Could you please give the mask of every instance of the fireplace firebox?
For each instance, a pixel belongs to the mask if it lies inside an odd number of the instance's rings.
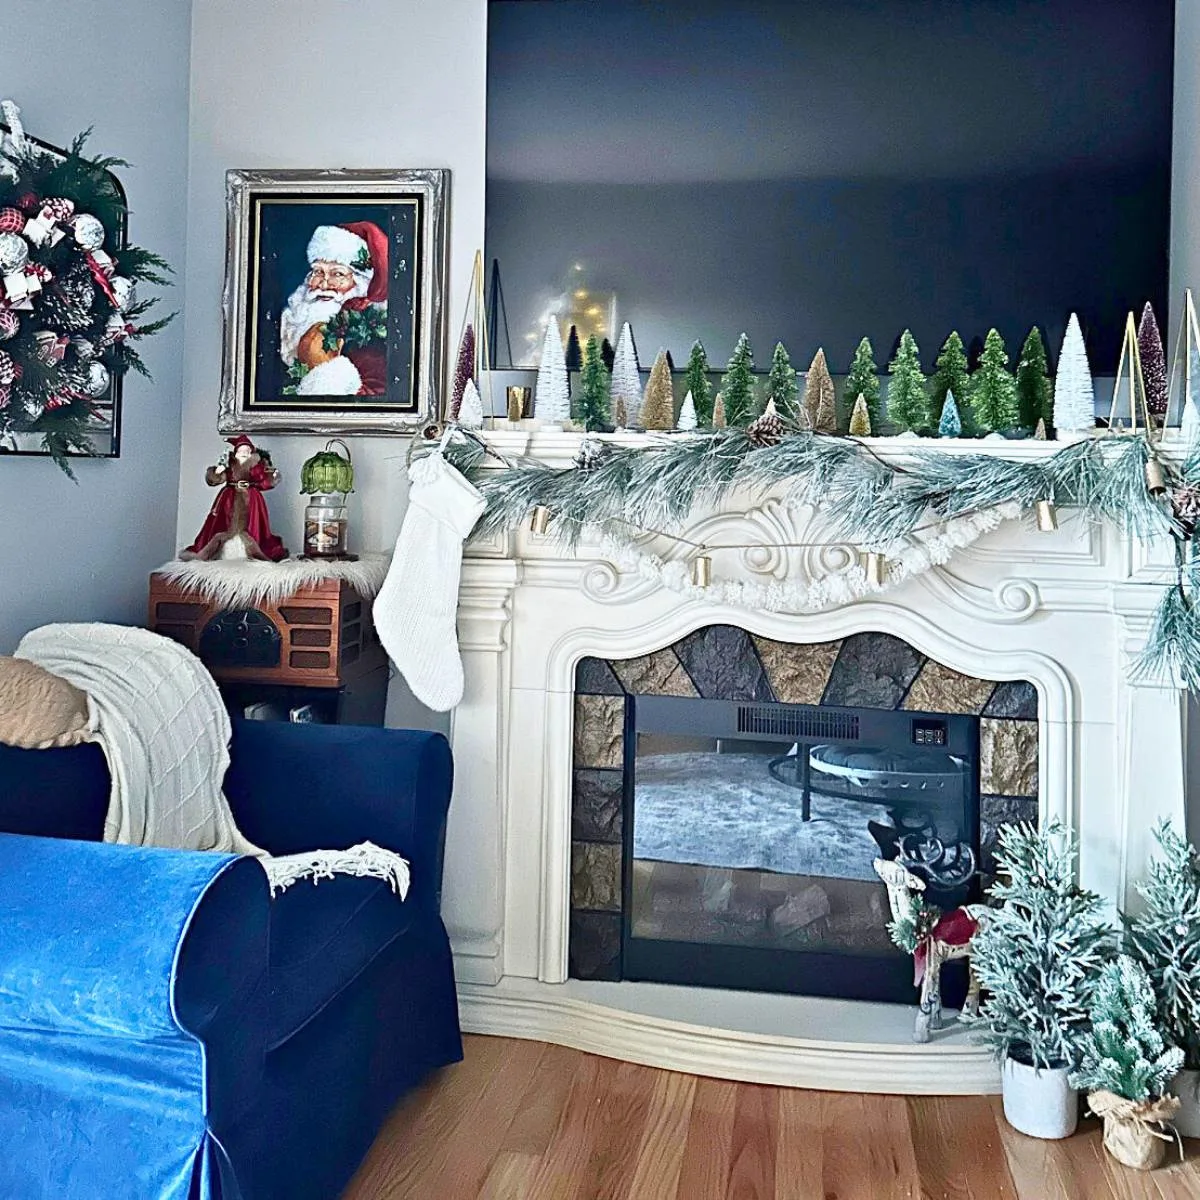
[[[979,855],[979,726],[975,716],[864,708],[754,703],[686,697],[636,696],[626,702],[621,976],[629,979],[896,1001],[912,1000],[912,962],[894,948],[886,931],[888,917],[873,859],[901,857],[928,876],[930,900],[946,907],[977,899]]]
[[[1027,681],[993,681],[953,672],[892,635],[870,632],[810,645],[775,642],[730,626],[708,626],[659,651],[634,659],[583,659],[576,671],[572,802],[569,970],[577,979],[643,980],[912,1003],[912,961],[891,944],[886,890],[873,871],[874,857],[901,858],[926,876],[931,900],[947,907],[977,898],[993,873],[997,829],[1006,822],[1038,819],[1038,709],[1036,689]],[[965,987],[965,971],[946,977],[947,1000]]]

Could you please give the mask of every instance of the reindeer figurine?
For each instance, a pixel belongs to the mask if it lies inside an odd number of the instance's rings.
[[[914,945],[900,945],[913,953],[915,970],[914,984],[920,987],[919,1004],[914,1031],[914,1042],[923,1043],[930,1041],[931,1031],[943,1026],[940,973],[944,962],[969,957],[971,940],[988,913],[985,905],[966,905],[944,913],[923,903],[926,881],[899,861],[876,858],[872,865],[887,888],[894,927],[903,925],[912,930]],[[968,992],[959,1020],[969,1019],[978,1013],[980,988],[975,973],[970,970]]]

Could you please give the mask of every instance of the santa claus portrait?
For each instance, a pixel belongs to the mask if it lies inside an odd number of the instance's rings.
[[[408,168],[391,170],[233,170],[226,173],[228,218],[222,380],[218,427],[223,432],[405,432],[425,426],[444,387],[448,170]]]
[[[306,246],[308,272],[288,298],[279,321],[279,352],[292,384],[284,393],[302,396],[383,396],[387,389],[387,340],[388,238],[372,220],[316,225]]]

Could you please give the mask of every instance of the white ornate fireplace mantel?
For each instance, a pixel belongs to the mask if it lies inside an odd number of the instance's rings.
[[[1152,825],[1162,816],[1184,825],[1185,696],[1171,688],[1130,682],[1127,664],[1144,642],[1169,566],[1168,549],[1148,558],[1137,543],[1065,511],[1058,531],[1040,534],[1026,521],[1008,522],[940,567],[874,598],[803,616],[762,612],[688,599],[610,561],[596,543],[569,553],[526,530],[468,548],[460,592],[459,631],[466,676],[466,696],[452,718],[457,781],[449,834],[444,910],[454,946],[466,1028],[561,1041],[618,1057],[712,1074],[800,1085],[894,1091],[994,1091],[998,1078],[984,1053],[957,1034],[918,1049],[906,1044],[910,1014],[893,1007],[743,993],[687,995],[694,990],[638,984],[587,985],[566,980],[574,669],[584,656],[612,659],[649,654],[708,624],[734,625],[777,641],[807,644],[873,631],[893,634],[953,670],[987,679],[1029,679],[1039,696],[1039,806],[1042,821],[1058,815],[1080,835],[1082,881],[1114,902],[1130,894],[1149,852]],[[762,549],[715,552],[713,571],[726,578],[781,579],[843,570],[853,559],[853,546],[789,549],[782,543],[823,541],[821,514],[790,509],[773,496],[732,495],[716,509],[693,513],[680,532],[698,543],[753,542]],[[571,463],[579,434],[491,434],[502,454],[530,452],[557,466]],[[1009,443],[1003,452],[1024,458],[1054,450],[1044,443]],[[893,443],[881,453],[913,453],[912,443]],[[991,444],[959,443],[953,450],[976,451]],[[659,544],[654,551],[668,558],[680,549]]]

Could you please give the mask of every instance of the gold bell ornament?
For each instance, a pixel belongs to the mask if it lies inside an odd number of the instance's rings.
[[[711,584],[712,576],[712,559],[708,554],[700,553],[691,560],[691,581],[694,586],[700,588],[706,588]]]
[[[547,532],[551,513],[549,508],[541,504],[532,509],[530,521],[530,531],[537,536],[545,536]]]
[[[1035,509],[1037,529],[1041,532],[1052,532],[1058,529],[1057,513],[1055,504],[1049,499],[1041,499],[1036,502]]]
[[[1151,457],[1146,461],[1144,469],[1147,490],[1153,496],[1162,496],[1166,491],[1166,479],[1162,465],[1156,457]]]
[[[878,589],[883,587],[886,574],[886,559],[882,553],[875,551],[867,551],[864,558],[864,569],[867,583],[870,587]]]

